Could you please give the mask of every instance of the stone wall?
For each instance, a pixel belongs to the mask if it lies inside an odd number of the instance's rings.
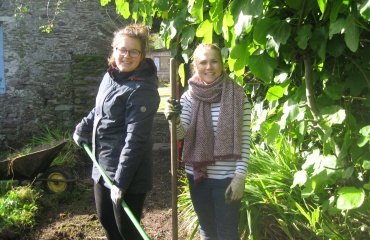
[[[111,50],[110,45],[113,33],[116,29],[124,25],[123,18],[116,14],[114,5],[102,8],[99,1],[64,0],[60,6],[60,10],[54,21],[54,27],[51,33],[45,33],[40,30],[40,26],[47,24],[48,20],[54,18],[56,0],[47,1],[41,0],[32,1],[28,0],[0,0],[0,20],[3,30],[4,67],[6,86],[6,93],[0,95],[0,148],[8,145],[12,146],[39,133],[42,128],[52,129],[56,128],[72,132],[76,123],[87,114],[94,104],[95,96],[99,83],[107,68],[106,59],[109,55]],[[28,11],[15,15],[20,6],[28,7]]]

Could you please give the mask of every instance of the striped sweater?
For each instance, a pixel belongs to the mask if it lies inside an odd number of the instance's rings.
[[[237,174],[246,177],[247,171],[250,152],[250,133],[251,111],[251,106],[246,96],[244,99],[242,137],[241,143],[242,149],[241,155],[243,159],[236,161],[227,161],[217,160],[214,165],[207,166],[207,170],[208,178],[217,179],[233,178]],[[179,139],[183,139],[188,128],[190,124],[192,108],[192,98],[189,91],[186,91],[182,96],[180,100],[182,107],[182,112],[180,116],[181,120],[176,126],[177,138]],[[213,129],[215,135],[217,127],[220,110],[220,103],[211,103],[212,121]],[[190,174],[193,174],[193,170],[192,166],[185,165],[185,171]]]

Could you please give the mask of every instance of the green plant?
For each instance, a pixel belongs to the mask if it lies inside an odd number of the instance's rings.
[[[14,189],[9,191],[0,197],[0,238],[6,238],[11,235],[14,236],[19,236],[19,235],[23,229],[31,227],[35,224],[35,220],[38,210],[36,200],[40,197],[40,193],[36,190],[32,188],[28,187],[18,187]]]
[[[309,201],[302,201],[299,189],[290,188],[296,169],[294,163],[300,162],[299,155],[295,154],[294,150],[288,143],[283,143],[279,151],[275,151],[269,148],[264,149],[256,145],[251,154],[246,182],[245,193],[242,200],[243,204],[241,211],[240,230],[244,239],[312,239],[317,233],[311,229],[312,226],[306,221],[304,216],[297,209],[297,205],[303,209],[314,207]],[[316,221],[312,222],[313,226],[321,224],[321,218],[317,216]]]
[[[41,134],[33,136],[29,143],[25,143],[28,148],[44,145],[50,144],[56,141],[63,140],[67,140],[67,144],[55,158],[51,165],[64,165],[72,168],[75,167],[76,161],[76,156],[80,155],[81,149],[73,141],[71,138],[72,137],[70,132],[63,131],[59,129],[55,129],[51,130],[49,127],[45,125],[39,126]]]
[[[198,231],[199,224],[197,216],[193,208],[189,190],[188,181],[184,173],[183,173],[179,175],[179,180],[181,184],[182,188],[181,187],[181,192],[178,197],[178,208],[179,212],[180,226],[179,225],[180,232],[185,232],[190,237],[187,239],[191,240],[194,239]]]
[[[362,191],[358,190],[348,189],[334,196],[345,198],[341,200],[349,206],[356,205],[357,208],[351,208],[351,210],[344,210],[338,209],[332,196],[332,192],[335,191],[335,186],[323,188],[321,192],[309,195],[305,195],[305,188],[296,186],[294,182],[298,171],[297,167],[305,160],[296,151],[294,147],[285,140],[283,140],[280,145],[279,149],[267,147],[264,148],[259,145],[254,146],[251,156],[246,184],[245,193],[243,197],[243,206],[241,210],[241,218],[240,225],[241,235],[246,239],[352,239],[361,239],[368,238],[369,234],[366,229],[369,224],[369,199],[362,199],[361,205],[358,198],[354,198]],[[331,199],[326,204],[322,204],[326,198]],[[350,196],[341,196],[341,194],[347,194]],[[366,203],[362,204],[364,200]]]

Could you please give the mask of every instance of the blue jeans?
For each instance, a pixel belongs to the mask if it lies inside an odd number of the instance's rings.
[[[219,179],[204,179],[196,185],[194,184],[193,175],[187,174],[189,182],[190,193],[195,212],[197,214],[200,226],[200,236],[207,240],[240,240],[238,232],[239,215],[239,211],[241,204],[240,200],[227,205],[225,202],[225,192],[232,179],[230,178],[218,180]]]

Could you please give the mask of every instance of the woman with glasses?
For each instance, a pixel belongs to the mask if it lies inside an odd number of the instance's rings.
[[[105,171],[113,184],[111,190],[94,165],[92,172],[92,177],[94,181],[94,193],[98,217],[109,240],[125,239],[130,240],[142,239],[139,233],[121,206],[122,199],[124,200],[136,218],[140,222],[144,203],[147,192],[152,189],[152,141],[151,136],[153,121],[159,105],[160,99],[157,88],[158,84],[157,70],[153,60],[145,57],[148,44],[149,31],[146,27],[138,25],[129,25],[115,32],[112,44],[112,53],[108,60],[110,66],[101,83],[96,99],[95,107],[89,113],[76,127],[73,138],[77,145],[82,146],[83,143],[92,143],[92,151],[100,165]]]

